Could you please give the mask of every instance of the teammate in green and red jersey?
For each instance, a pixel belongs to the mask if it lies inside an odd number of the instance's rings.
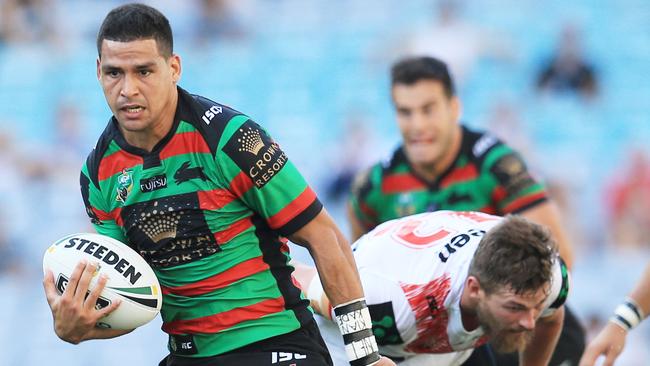
[[[169,355],[159,365],[328,365],[332,363],[304,296],[293,278],[286,238],[308,247],[320,271],[328,295],[334,300],[352,365],[394,365],[390,360],[380,358],[369,320],[366,326],[358,326],[367,311],[350,247],[296,168],[266,131],[243,114],[202,97],[190,94],[176,85],[181,75],[180,57],[173,53],[172,35],[168,20],[159,11],[139,3],[114,8],[106,17],[97,36],[97,75],[113,115],[83,167],[80,180],[86,210],[97,231],[126,243],[140,253],[154,269],[163,290],[163,330],[169,334]],[[71,343],[119,336],[130,331],[97,328],[97,320],[119,306],[117,302],[104,309],[96,310],[93,302],[84,299],[96,265],[79,263],[63,295],[56,294],[51,271],[43,278],[47,298],[53,314],[55,331],[60,338]],[[101,278],[90,299],[104,288],[106,280]]]
[[[349,208],[349,216],[353,241],[383,222],[408,215],[437,210],[471,210],[500,215],[515,213],[548,227],[556,238],[561,255],[571,267],[572,251],[561,225],[556,207],[549,198],[543,185],[530,174],[521,156],[489,133],[474,131],[460,124],[461,102],[455,94],[453,81],[444,62],[430,57],[413,57],[396,62],[391,71],[391,94],[403,143],[387,162],[375,165],[355,178]],[[556,366],[568,359],[570,365],[576,365],[584,348],[584,331],[571,312],[567,311],[563,332],[551,364]],[[501,359],[498,364],[516,364],[516,360],[509,363]]]

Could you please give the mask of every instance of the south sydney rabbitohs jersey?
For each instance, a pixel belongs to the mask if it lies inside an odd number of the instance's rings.
[[[362,237],[354,244],[354,254],[365,292],[373,323],[373,330],[382,354],[395,357],[406,357],[424,353],[439,354],[469,350],[488,341],[481,327],[467,332],[461,323],[460,300],[471,261],[481,239],[485,233],[500,222],[500,217],[474,212],[438,211],[433,213],[424,213],[386,222]],[[568,272],[559,257],[554,267],[552,287],[541,316],[548,316],[564,302],[568,293]]]
[[[363,226],[368,230],[385,221],[414,214],[438,210],[479,211],[491,214],[504,215],[508,213],[518,213],[545,201],[547,196],[543,185],[533,178],[519,154],[490,134],[473,131],[462,125],[462,140],[460,150],[449,168],[445,171],[433,182],[427,182],[416,174],[409,163],[402,147],[396,150],[388,161],[374,165],[367,172],[358,176],[354,183],[350,202],[355,215]]]
[[[170,335],[168,347],[172,353],[190,357],[217,355],[264,339],[296,330],[311,321],[312,314],[298,287],[292,282],[289,251],[285,237],[295,232],[315,217],[322,208],[321,203],[280,147],[262,128],[247,117],[229,108],[178,88],[179,101],[172,129],[150,152],[129,145],[120,132],[113,117],[81,170],[81,190],[88,214],[98,232],[122,241],[140,253],[154,269],[163,290],[162,329]]]

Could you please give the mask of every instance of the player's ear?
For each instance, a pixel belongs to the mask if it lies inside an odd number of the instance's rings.
[[[451,110],[453,117],[455,121],[459,121],[461,117],[462,111],[462,105],[459,97],[455,95],[453,95],[450,100]]]
[[[176,83],[179,81],[181,74],[182,69],[180,56],[176,54],[172,54],[172,55],[169,60],[169,65],[171,69],[172,73],[172,80]]]
[[[96,60],[96,70],[98,81],[101,77],[101,68],[100,70],[101,61],[99,55]]]
[[[482,291],[479,280],[474,276],[471,276],[471,275],[467,277],[465,284],[465,291],[467,291],[467,295],[472,299],[478,299],[480,298],[480,294]]]

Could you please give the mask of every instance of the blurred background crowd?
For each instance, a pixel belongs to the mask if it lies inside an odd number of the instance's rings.
[[[447,61],[456,79],[466,125],[489,129],[521,152],[535,174],[549,186],[553,198],[561,205],[564,222],[576,251],[573,292],[569,301],[591,334],[600,329],[617,304],[632,287],[650,256],[650,2],[646,0],[310,0],[166,0],[146,2],[168,15],[175,33],[175,50],[183,60],[181,87],[241,110],[266,127],[300,169],[345,231],[345,204],[351,177],[374,161],[389,156],[400,140],[390,103],[388,70],[392,62],[403,55],[428,54]],[[166,354],[158,320],[120,339],[72,346],[59,341],[52,330],[49,311],[40,285],[42,254],[49,244],[66,233],[90,230],[78,188],[79,168],[111,115],[95,76],[95,35],[106,12],[123,1],[59,0],[0,0],[0,289],[0,365],[64,364],[69,365],[154,364]],[[650,359],[650,324],[636,328],[618,365],[647,365]]]

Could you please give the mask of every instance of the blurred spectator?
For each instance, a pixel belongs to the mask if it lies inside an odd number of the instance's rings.
[[[584,54],[581,35],[577,27],[572,24],[566,24],[561,31],[557,46],[555,52],[545,64],[537,77],[537,89],[543,92],[566,93],[575,93],[586,98],[592,98],[598,95],[598,80],[596,72],[593,66]]]
[[[79,193],[79,170],[86,158],[88,150],[92,145],[92,140],[85,139],[84,119],[79,104],[68,98],[63,98],[58,101],[53,121],[55,129],[52,149],[57,152],[55,158],[49,157],[49,163],[51,171],[48,187],[52,192],[57,192],[47,197],[51,212],[56,212],[56,222],[58,227],[65,227],[70,226],[70,230],[75,230],[74,227],[85,227],[88,223],[87,216],[83,207],[79,205],[70,205],[67,200],[71,197],[78,197]]]
[[[577,199],[580,195],[580,188],[576,186],[575,181],[557,176],[546,181],[549,194],[557,204],[559,210],[562,214],[563,223],[569,240],[577,253],[576,257],[580,258],[594,250],[596,245],[601,243],[600,237],[601,231],[585,229],[584,212],[582,207]]]
[[[469,77],[480,57],[491,57],[499,59],[509,59],[512,55],[512,48],[507,45],[506,38],[495,34],[463,19],[462,12],[463,1],[455,0],[437,0],[434,7],[435,15],[431,25],[413,34],[407,42],[405,54],[417,56],[423,55],[435,57],[445,61],[449,66],[458,86],[462,86]]]
[[[17,152],[15,147],[16,143],[15,137],[7,130],[0,130],[0,170],[4,179],[0,179],[0,193],[4,193],[4,189],[7,187],[11,187],[14,183],[14,179],[6,179],[10,176],[17,176],[17,168],[18,170],[17,161]],[[11,123],[9,122],[1,121],[4,123]]]
[[[7,230],[5,216],[0,211],[0,277],[11,275],[17,275],[24,272],[24,268],[22,259],[17,247],[20,243],[16,240],[12,240],[8,231]]]
[[[0,43],[6,43],[10,44],[15,43],[52,42],[56,40],[57,32],[52,3],[48,0],[4,0],[0,2]]]
[[[606,198],[611,230],[610,242],[619,247],[637,248],[642,247],[650,248],[650,159],[645,151],[637,149],[631,151],[625,167],[621,173],[612,175],[616,178],[610,184],[606,192]]]
[[[67,163],[70,163],[75,171],[78,169],[86,155],[88,147],[88,141],[84,139],[84,131],[81,112],[77,104],[69,100],[62,99],[57,102],[54,117],[54,142],[57,153],[57,162],[63,160]]]
[[[579,209],[580,205],[576,199],[580,193],[575,187],[577,182],[558,173],[557,163],[551,163],[552,167],[557,168],[550,171],[543,171],[549,169],[548,156],[543,154],[539,147],[534,143],[539,141],[531,137],[531,131],[527,128],[526,121],[522,115],[520,107],[513,101],[506,98],[499,98],[491,107],[488,113],[486,124],[486,128],[521,154],[526,160],[533,175],[537,179],[544,177],[549,196],[554,200],[562,214],[563,222],[569,241],[578,253],[590,249],[583,246],[587,242],[592,243],[585,238],[584,224],[580,221],[584,216]]]
[[[19,243],[11,240],[12,235],[9,230],[17,225],[16,214],[19,214],[20,200],[17,193],[21,191],[22,187],[21,175],[19,169],[15,137],[5,130],[0,131],[0,172],[2,172],[2,179],[0,179],[0,197],[2,197],[2,205],[0,205],[0,277],[7,275],[20,273],[23,267],[21,259],[16,247]],[[10,210],[13,217],[7,216]]]
[[[331,169],[329,169],[328,181],[326,183],[326,197],[332,204],[337,203],[341,203],[346,198],[350,190],[351,184],[354,178],[360,170],[369,166],[375,157],[370,155],[376,150],[371,147],[375,145],[375,138],[367,122],[359,112],[350,112],[343,124],[343,134],[337,142],[336,146],[330,149],[333,159],[330,163]]]
[[[196,20],[194,24],[194,37],[199,46],[206,43],[215,42],[221,40],[240,40],[247,35],[233,8],[233,3],[229,0],[198,0],[196,7]]]
[[[486,129],[490,131],[495,135],[507,143],[530,161],[534,149],[533,142],[529,136],[527,129],[519,108],[515,103],[505,98],[501,98],[496,100],[491,106],[487,116],[486,125]]]

